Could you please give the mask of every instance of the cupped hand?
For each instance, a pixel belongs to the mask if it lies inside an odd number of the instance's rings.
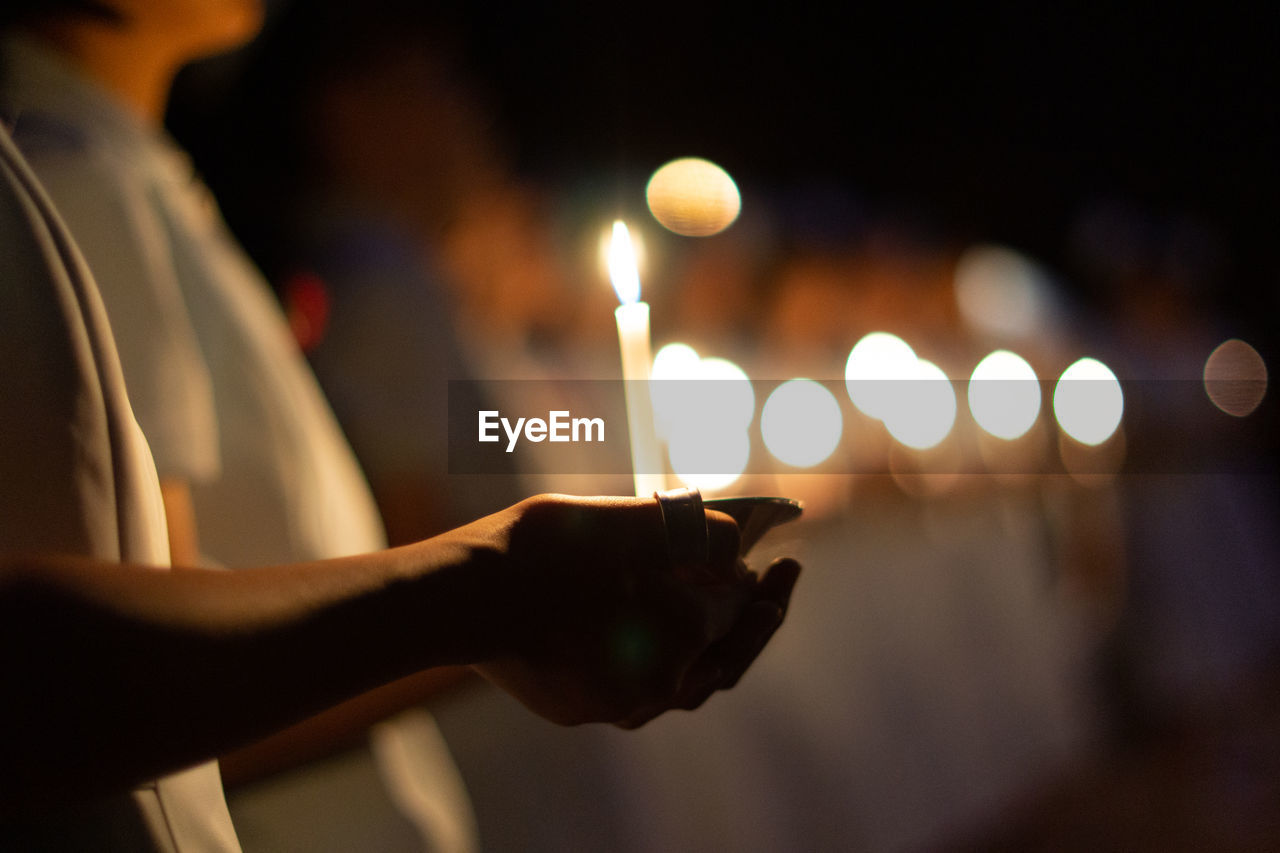
[[[475,669],[537,713],[557,723],[609,722],[632,729],[672,708],[695,709],[715,691],[735,684],[781,622],[800,567],[792,560],[779,560],[760,578],[738,560],[738,530],[731,517],[708,510],[709,558],[705,566],[672,566],[658,502],[639,498],[588,498],[546,495],[530,499],[488,519],[488,538],[504,555],[506,588],[498,598],[505,603],[495,655]]]

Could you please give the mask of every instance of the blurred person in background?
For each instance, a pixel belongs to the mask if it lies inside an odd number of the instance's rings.
[[[1225,237],[1204,220],[1115,196],[1083,204],[1069,235],[1077,273],[1097,294],[1095,315],[1080,319],[1094,346],[1125,382],[1124,468],[1108,488],[1121,521],[1109,558],[1120,562],[1124,595],[1096,661],[1104,736],[1099,747],[1043,786],[1029,791],[961,849],[1035,850],[1098,847],[1199,851],[1271,850],[1280,838],[1280,823],[1274,805],[1280,795],[1280,693],[1276,664],[1280,650],[1280,540],[1274,472],[1267,467],[1270,412],[1220,411],[1207,393],[1206,362],[1214,348],[1247,324],[1224,310]]]
[[[552,482],[555,490],[584,494],[630,490],[628,476],[509,467],[505,474],[470,477],[448,473],[445,423],[448,394],[470,396],[478,409],[547,406],[546,394],[554,393],[558,408],[602,410],[622,418],[620,395],[610,395],[604,384],[561,380],[617,378],[616,333],[607,321],[617,299],[595,264],[595,244],[584,254],[566,240],[575,201],[515,169],[495,98],[468,62],[468,25],[463,14],[403,0],[380,0],[358,6],[335,0],[288,8],[271,24],[240,72],[221,77],[224,105],[188,122],[200,161],[207,164],[231,224],[280,290],[291,316],[304,315],[318,292],[323,315],[318,324],[304,318],[307,356],[371,484],[393,543],[493,508]],[[447,491],[455,500],[442,506],[438,496]],[[613,470],[625,472],[629,460],[621,458]]]
[[[1071,235],[1078,263],[1102,295],[1100,328],[1117,367],[1135,392],[1127,437],[1131,473],[1119,483],[1128,520],[1126,548],[1132,595],[1117,650],[1115,686],[1125,735],[1140,738],[1183,715],[1195,715],[1252,689],[1248,684],[1267,671],[1280,648],[1280,531],[1273,522],[1280,497],[1263,460],[1268,439],[1265,412],[1228,414],[1211,402],[1205,368],[1211,352],[1245,325],[1225,315],[1215,300],[1225,261],[1221,238],[1205,221],[1115,200],[1097,200],[1083,208]]]
[[[559,257],[546,197],[511,173],[491,109],[465,66],[455,22],[445,9],[399,0],[357,4],[339,1],[289,5],[255,44],[243,69],[223,84],[233,94],[191,128],[215,177],[230,221],[279,291],[311,365],[366,474],[392,542],[409,541],[512,502],[531,483],[529,470],[473,479],[448,475],[447,419],[449,390],[482,401],[492,390],[472,380],[479,378],[521,379],[547,376],[548,351],[567,347],[573,301],[568,298],[570,274]]]

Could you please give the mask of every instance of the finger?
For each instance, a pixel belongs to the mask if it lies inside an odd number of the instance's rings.
[[[782,610],[776,603],[766,600],[751,602],[742,612],[731,631],[718,641],[709,646],[702,656],[689,668],[677,694],[677,707],[695,708],[713,691],[734,685],[754,660],[782,620]]]
[[[694,657],[665,687],[656,687],[649,695],[649,701],[614,724],[625,729],[637,728],[672,708],[694,709],[700,705],[720,687],[727,674],[725,666],[717,655],[708,653],[716,644],[702,645]],[[747,603],[744,597],[735,607],[733,621],[738,624],[742,608]],[[745,595],[745,590],[737,591],[739,596]]]
[[[782,623],[785,613],[774,602],[760,601],[753,604],[749,610],[750,620],[744,628],[741,638],[732,651],[732,660],[727,662],[727,675],[720,689],[729,689],[735,686],[761,653]]]
[[[709,541],[707,571],[712,580],[724,581],[738,579],[741,575],[739,557],[741,537],[738,525],[730,515],[714,510],[707,510],[705,514]]]
[[[785,615],[801,569],[797,561],[783,557],[772,564],[763,578],[726,587],[717,587],[716,593],[704,597],[711,643],[698,661],[710,660],[720,664],[733,676],[728,680],[735,683],[775,631]]]
[[[758,583],[756,595],[757,600],[765,600],[774,601],[785,613],[801,570],[800,564],[792,558],[780,558],[770,565]]]
[[[628,730],[637,728],[668,711],[674,709],[693,710],[699,707],[720,688],[726,678],[726,671],[719,662],[705,658],[691,666],[679,690],[673,698],[668,701],[647,705],[614,724]]]
[[[613,725],[624,730],[633,730],[639,728],[658,716],[670,709],[665,706],[650,706],[635,713],[621,720],[613,722]]]
[[[746,607],[758,599],[756,583],[746,580],[736,582],[694,587],[694,589],[703,603],[707,641],[708,645],[719,642],[736,629]]]
[[[732,631],[719,641],[709,646],[702,656],[688,668],[675,695],[670,700],[649,704],[615,723],[621,729],[635,729],[673,708],[695,710],[720,689],[727,689],[735,685],[766,645],[781,623],[784,615],[782,609],[773,601],[759,600],[750,604],[738,619]]]
[[[797,561],[783,557],[772,564],[758,585],[756,601],[748,611],[752,621],[739,632],[735,632],[737,644],[731,654],[739,655],[723,685],[723,690],[734,687],[771,639],[784,620],[793,590],[801,569]]]
[[[721,688],[727,675],[723,665],[718,662],[709,662],[704,666],[694,667],[673,704],[674,707],[686,710],[694,710],[701,706],[709,697]]]

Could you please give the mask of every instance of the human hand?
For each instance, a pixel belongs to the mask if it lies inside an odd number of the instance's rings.
[[[718,512],[706,512],[709,549],[705,565],[672,567],[661,513],[655,500],[634,498],[583,498],[547,495],[532,498],[482,522],[505,555],[509,588],[503,591],[504,624],[498,629],[497,655],[475,669],[540,715],[563,725],[602,721],[633,729],[671,708],[695,709],[716,690],[734,685],[780,624],[800,567],[793,560],[778,561],[760,578],[738,560],[738,530],[732,519]]]

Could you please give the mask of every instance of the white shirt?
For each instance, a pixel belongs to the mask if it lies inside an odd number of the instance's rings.
[[[31,41],[12,38],[6,45],[5,109],[12,118],[14,139],[55,202],[97,279],[116,339],[134,410],[152,449],[160,476],[191,482],[201,549],[220,565],[241,566],[310,560],[377,550],[384,542],[379,516],[361,472],[296,345],[268,286],[227,233],[209,193],[195,177],[189,159],[165,136],[142,124],[121,104]]]
[[[125,394],[115,348],[98,293],[72,241],[1,125],[0,130],[0,396],[0,553],[42,551],[157,565],[169,563],[164,513],[154,466]],[[222,851],[240,850],[223,797],[216,764],[211,762],[121,794],[22,824],[10,823],[0,832],[0,848],[9,849],[131,849]]]

